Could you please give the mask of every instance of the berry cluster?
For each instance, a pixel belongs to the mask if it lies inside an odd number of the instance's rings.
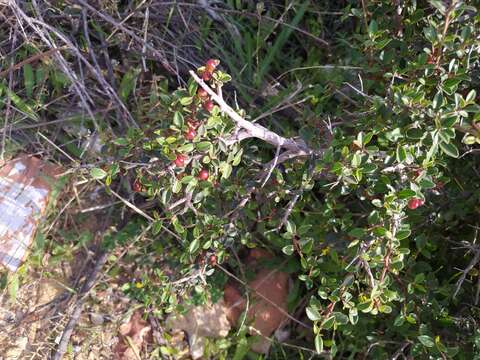
[[[419,198],[413,198],[409,200],[408,204],[408,208],[412,210],[414,210],[423,205],[424,205],[424,200]]]
[[[195,165],[189,174],[184,171],[193,158],[197,159],[202,156],[197,156],[193,157],[192,152],[199,143],[203,143],[208,144],[210,140],[207,135],[207,128],[209,135],[211,127],[206,126],[207,120],[219,116],[214,112],[215,106],[207,90],[201,87],[197,87],[194,83],[188,86],[188,90],[181,89],[171,102],[174,115],[174,120],[171,128],[159,130],[157,134],[161,136],[147,145],[149,149],[153,149],[159,146],[164,146],[166,150],[164,155],[171,156],[173,151],[172,166],[178,170],[177,179],[181,179],[187,175],[193,175],[200,181],[212,180],[211,170],[204,164],[199,170]],[[216,88],[230,80],[228,75],[223,73],[217,69],[221,61],[215,59],[209,59],[204,65],[197,69],[198,75],[212,88]],[[149,185],[144,185],[138,177],[132,185],[133,192],[148,192]],[[216,186],[218,183],[214,180],[211,185]],[[180,130],[181,135],[177,136]],[[170,138],[170,142],[165,140]]]
[[[213,74],[217,67],[220,63],[220,61],[216,59],[209,59],[206,63],[204,67],[200,68],[201,73],[203,81],[208,82],[213,78]],[[210,99],[207,92],[201,87],[197,92],[197,97],[201,100],[203,108],[210,113],[214,107],[214,103]]]
[[[199,104],[203,109],[209,113],[213,111],[214,105],[213,101],[210,98],[206,90],[199,88],[196,94],[196,100],[192,105],[192,116],[186,119],[187,130],[184,134],[184,138],[188,141],[193,141],[197,135],[197,130],[202,122],[195,118],[196,112],[196,108]],[[219,60],[213,59],[209,59],[203,67],[199,69],[203,80],[207,82],[213,79],[213,74],[220,62]],[[189,159],[184,155],[179,153],[174,161],[175,167],[185,167],[185,162]],[[210,177],[208,169],[201,169],[197,177],[204,182]]]

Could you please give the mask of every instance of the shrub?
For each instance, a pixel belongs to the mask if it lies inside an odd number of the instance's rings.
[[[380,359],[407,351],[413,357],[434,356],[468,358],[478,349],[473,350],[476,308],[465,308],[462,302],[478,303],[478,291],[466,279],[478,262],[476,211],[477,196],[475,146],[480,140],[477,129],[478,111],[475,74],[478,70],[478,18],[475,8],[458,1],[449,4],[433,0],[429,5],[394,6],[388,2],[379,2],[365,13],[351,8],[350,16],[369,18],[367,31],[358,33],[352,46],[357,52],[354,62],[364,69],[336,91],[337,97],[323,102],[345,106],[339,95],[353,105],[349,118],[324,126],[306,120],[299,130],[301,138],[285,138],[245,119],[249,113],[236,109],[237,118],[223,100],[210,90],[220,93],[229,76],[220,71],[209,72],[202,66],[186,88],[159,97],[163,117],[172,122],[149,134],[132,130],[127,138],[115,139],[117,152],[148,154],[159,161],[137,172],[142,194],[151,199],[159,199],[166,211],[161,217],[169,221],[181,249],[179,260],[190,274],[201,274],[194,258],[204,259],[214,252],[219,262],[236,266],[229,255],[241,248],[265,245],[285,255],[291,271],[301,283],[297,298],[308,296],[306,314],[313,323],[316,351],[328,350],[332,356],[363,353]],[[472,255],[465,254],[454,244],[468,248]],[[456,266],[464,268],[470,263],[460,278]],[[198,179],[200,171],[208,171],[208,177]],[[205,294],[193,280],[197,293]],[[216,267],[208,267],[207,275],[211,275]],[[213,87],[204,86],[201,76]]]
[[[138,42],[126,29],[103,16],[95,28],[103,50],[104,33],[111,31],[116,43],[111,55],[125,61],[115,100],[123,104],[115,121],[85,123],[108,140],[102,159],[87,172],[139,216],[115,236],[106,236],[106,246],[127,245],[146,224],[156,240],[132,251],[130,259],[146,270],[142,278],[123,285],[123,290],[159,314],[181,310],[183,302],[200,303],[208,298],[219,299],[228,274],[241,270],[237,254],[246,248],[266,247],[276,253],[294,281],[288,305],[295,315],[311,321],[313,338],[293,328],[302,346],[310,346],[323,355],[341,358],[372,357],[452,358],[469,359],[480,356],[480,333],[478,327],[480,288],[478,230],[478,146],[480,142],[478,94],[480,35],[478,2],[448,1],[410,2],[374,1],[327,3],[324,11],[335,15],[324,24],[316,2],[291,2],[289,23],[279,29],[259,15],[275,13],[274,2],[228,2],[234,15],[245,7],[257,14],[228,24],[243,36],[232,37],[204,23],[202,44],[209,42],[221,61],[210,60],[194,72],[186,85],[173,91],[167,80],[138,69],[146,68],[145,49],[160,56],[146,44],[138,58],[125,60],[121,57],[123,38],[114,38],[117,29]],[[47,94],[59,95],[72,80],[49,66],[50,80],[38,73]],[[0,89],[29,118],[36,121],[35,106],[25,103],[2,81]],[[300,111],[287,99],[291,92],[305,94]],[[240,355],[245,344],[244,330],[232,337]],[[25,80],[33,78],[31,68],[25,67]],[[312,30],[307,35],[298,29],[299,24]],[[251,88],[263,88],[262,94],[252,94]],[[154,73],[159,67],[149,62],[149,68]],[[26,85],[27,98],[34,89]],[[286,84],[277,91],[275,82]],[[292,91],[297,80],[302,86]],[[328,41],[319,38],[325,31]],[[85,10],[98,15],[90,6]]]

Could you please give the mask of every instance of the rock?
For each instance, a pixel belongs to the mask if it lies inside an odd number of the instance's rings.
[[[49,278],[45,278],[40,281],[37,291],[37,297],[36,306],[44,305],[52,301],[65,290],[61,285],[61,282]]]
[[[265,250],[253,249],[244,263],[250,268],[256,269],[256,276],[247,284],[251,292],[249,310],[247,316],[248,322],[251,323],[250,334],[264,336],[252,345],[252,350],[261,353],[267,353],[270,347],[270,341],[264,337],[269,337],[277,330],[287,317],[287,302],[289,282],[288,274],[276,269],[267,269],[262,266],[262,261],[272,257]],[[167,319],[166,326],[173,331],[184,330],[188,335],[191,358],[196,359],[203,357],[206,337],[218,338],[227,336],[232,325],[236,325],[246,306],[246,301],[240,290],[235,284],[227,283],[224,289],[224,299],[214,304],[192,307],[183,315],[173,314]]]
[[[179,330],[185,331],[188,335],[191,358],[198,359],[202,357],[204,353],[205,341],[205,337],[219,338],[227,336],[231,328],[230,322],[227,317],[227,309],[223,300],[221,300],[214,304],[208,304],[191,308],[183,315],[179,314],[171,315],[167,320],[166,324],[168,328],[174,331]]]
[[[262,261],[272,257],[271,255],[263,250],[255,249],[250,252],[246,264],[251,268],[258,268],[255,278],[248,283],[248,287],[252,293],[250,297],[250,304],[247,315],[247,319],[251,324],[250,335],[261,335],[265,337],[270,337],[280,326],[287,319],[287,302],[289,283],[289,279],[288,274],[277,269],[270,269],[262,268]],[[227,283],[224,289],[224,299],[228,309],[228,317],[232,324],[237,324],[239,318],[246,306],[246,301],[235,284]],[[252,350],[259,353],[267,353],[270,347],[270,342],[267,338],[260,339],[252,345]]]
[[[136,310],[127,323],[121,325],[119,330],[120,334],[120,340],[114,348],[113,351],[115,360],[137,360],[140,355],[141,351],[145,344],[151,340],[151,327],[142,317],[142,311]]]

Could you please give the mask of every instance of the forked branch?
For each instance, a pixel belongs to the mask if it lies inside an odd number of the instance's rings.
[[[316,152],[308,147],[306,143],[301,139],[285,138],[266,128],[259,124],[250,122],[242,117],[224,101],[222,97],[215,93],[195,72],[191,70],[190,74],[193,78],[210,96],[213,101],[215,101],[220,108],[222,112],[226,113],[235,123],[241,134],[243,134],[237,139],[240,140],[251,137],[258,138],[273,145],[277,148],[283,148],[289,152],[290,158],[300,156],[308,156],[313,154]]]

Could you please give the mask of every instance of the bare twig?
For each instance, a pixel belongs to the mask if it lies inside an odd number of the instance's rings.
[[[96,55],[91,42],[88,28],[87,13],[87,9],[82,9],[83,28],[84,32],[85,39],[88,45],[87,49],[92,60],[94,65],[92,66],[88,66],[92,72],[93,72],[100,83],[104,88],[114,102],[116,102],[123,112],[129,119],[131,124],[135,127],[139,127],[135,121],[127,108],[116,92],[105,78],[98,62]],[[128,128],[129,124],[126,120],[124,125]]]
[[[8,74],[9,72],[18,70],[24,66],[24,65],[29,64],[49,56],[58,51],[64,50],[68,48],[64,45],[63,47],[55,48],[50,49],[44,52],[36,54],[18,63],[11,66],[7,69],[3,71],[0,72],[0,78],[1,78]]]
[[[100,251],[94,266],[87,279],[83,285],[69,321],[68,322],[61,337],[59,344],[56,350],[50,358],[52,360],[61,360],[66,352],[69,341],[75,327],[83,310],[84,303],[90,291],[93,287],[96,281],[98,274],[103,267],[108,257],[108,252],[102,250]]]
[[[457,0],[452,0],[452,1],[446,12],[445,17],[445,21],[441,39],[440,38],[440,43],[439,47],[438,56],[436,60],[436,68],[439,69],[442,58],[443,47],[445,42],[446,35],[451,21],[451,16],[453,11],[457,5]]]
[[[295,156],[307,156],[312,154],[315,152],[307,146],[302,140],[283,137],[268,129],[258,124],[251,123],[243,118],[234,110],[219,96],[201,79],[197,75],[194,71],[190,71],[190,74],[193,78],[210,96],[219,106],[221,110],[225,113],[235,122],[237,126],[245,131],[251,137],[256,137],[277,147],[280,147],[291,151],[295,153]]]
[[[292,212],[294,207],[300,198],[301,194],[302,193],[298,193],[294,195],[294,196],[290,201],[279,224],[276,228],[266,231],[266,233],[275,232],[273,231],[278,231],[286,224],[291,213]]]
[[[475,255],[474,256],[467,267],[462,271],[462,275],[461,276],[458,280],[456,284],[456,287],[454,292],[453,297],[456,297],[462,285],[465,280],[467,275],[476,265],[476,264],[480,262],[480,247],[474,247],[473,250]]]
[[[164,54],[151,45],[149,42],[145,42],[144,39],[127,28],[121,23],[117,21],[110,16],[99,11],[85,1],[81,0],[76,0],[76,2],[80,4],[107,22],[111,24],[123,32],[128,35],[134,40],[152,52],[158,59],[161,63],[164,68],[170,73],[175,74],[176,72],[169,63]],[[174,45],[165,41],[169,46],[174,47]]]
[[[268,181],[276,166],[277,166],[280,153],[280,146],[278,146],[276,150],[276,152],[275,156],[273,160],[273,165],[272,163],[270,167],[269,165],[269,169],[267,175],[264,180],[261,186],[263,188]]]
[[[72,314],[69,321],[65,327],[60,340],[58,347],[51,355],[50,360],[61,360],[66,352],[69,341],[82,312],[85,301],[91,290],[97,282],[99,274],[108,258],[109,252],[105,250],[100,246],[97,252],[97,256],[94,267],[86,279],[78,295],[77,300],[73,308]],[[134,239],[134,243],[144,236],[151,228],[151,223]],[[121,229],[129,223],[129,217],[126,217],[118,227],[117,231],[121,231]]]
[[[404,352],[407,347],[412,344],[412,342],[407,340],[408,341],[403,342],[401,346],[395,353],[392,357],[391,360],[396,360],[402,355],[404,355]]]

